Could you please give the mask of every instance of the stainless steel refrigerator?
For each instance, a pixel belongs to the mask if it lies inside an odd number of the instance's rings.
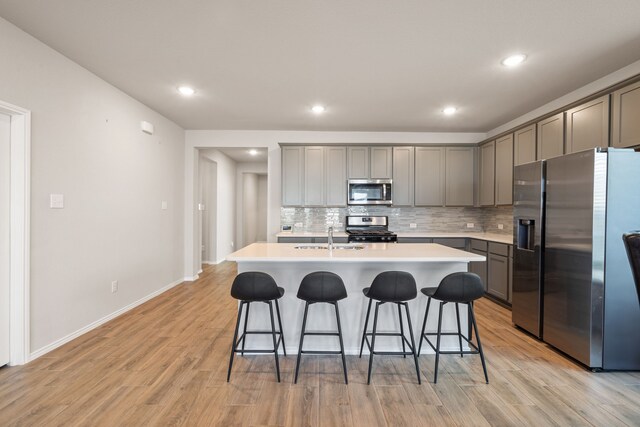
[[[514,256],[512,294],[512,320],[515,325],[542,339],[542,319],[543,257],[545,206],[545,161],[540,161],[517,166],[514,170]]]
[[[543,340],[591,368],[630,370],[640,370],[640,310],[635,293],[634,283],[622,239],[622,233],[640,228],[640,154],[632,150],[594,149],[546,160],[546,198],[543,272],[542,331]]]

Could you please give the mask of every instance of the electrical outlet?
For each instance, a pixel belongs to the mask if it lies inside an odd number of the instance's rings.
[[[303,226],[303,223],[299,222],[297,223],[296,224],[295,222],[294,227],[299,228]]]
[[[466,224],[467,228],[474,228],[474,223],[468,223]]]
[[[498,224],[498,229],[502,230],[503,228],[504,230],[504,225],[502,224]]]
[[[410,228],[417,228],[417,224],[415,223],[410,223]]]
[[[118,290],[118,281],[112,281],[111,284],[111,291],[112,293],[116,293]]]

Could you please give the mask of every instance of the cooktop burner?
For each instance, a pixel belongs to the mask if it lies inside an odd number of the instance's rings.
[[[347,216],[346,221],[346,231],[348,234],[348,242],[396,242],[398,238],[396,234],[388,230],[388,217],[360,216]]]

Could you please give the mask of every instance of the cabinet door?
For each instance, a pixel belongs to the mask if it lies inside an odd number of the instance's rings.
[[[445,246],[457,249],[465,250],[466,248],[467,242],[465,238],[433,238],[433,243],[439,244]]]
[[[612,124],[612,147],[632,147],[640,145],[640,82],[627,86],[613,93]]]
[[[412,237],[398,237],[398,243],[433,243],[433,239],[432,238]]]
[[[416,147],[415,152],[415,206],[444,206],[445,159],[445,151],[443,147]]]
[[[496,165],[495,174],[495,205],[508,205],[512,204],[513,194],[513,133],[497,140],[495,148],[495,161]]]
[[[479,152],[480,181],[479,186],[479,201],[481,206],[493,206],[495,203],[494,195],[495,187],[495,141],[492,141],[481,146]]]
[[[445,184],[445,206],[473,206],[474,200],[474,151],[473,147],[451,147],[446,149],[445,154],[445,169],[446,173]]]
[[[485,293],[487,290],[487,261],[481,262],[468,262],[468,271],[476,274],[480,277],[485,288]],[[469,252],[479,255],[487,257],[487,252],[473,249],[472,248]]]
[[[369,178],[369,147],[348,147],[347,151],[348,173],[348,179],[365,179]]]
[[[347,160],[346,147],[338,147],[326,146],[325,151],[326,164],[325,175],[326,183],[325,188],[326,206],[337,207],[346,206],[347,198],[347,177],[346,179],[347,169],[346,164]]]
[[[509,272],[508,261],[508,257],[493,254],[489,254],[488,271],[487,292],[503,300],[507,301],[508,295],[508,276]]]
[[[304,158],[304,147],[282,147],[282,206],[303,206]]]
[[[537,123],[537,159],[542,160],[563,155],[564,153],[564,113],[560,113]]]
[[[567,123],[566,132],[567,152],[572,153],[596,147],[607,147],[609,142],[609,94],[572,109],[566,112],[566,117]]]
[[[325,201],[324,193],[325,171],[324,152],[324,147],[305,147],[304,152],[304,206],[323,206]]]
[[[534,124],[519,130],[514,133],[514,165],[519,165],[535,161],[536,159],[536,125]]]
[[[392,197],[394,206],[413,206],[414,200],[414,147],[393,147],[393,176]]]
[[[392,147],[370,147],[370,179],[392,179]]]

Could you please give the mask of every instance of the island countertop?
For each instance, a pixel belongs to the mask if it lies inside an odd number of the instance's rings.
[[[226,257],[226,261],[243,262],[336,262],[342,263],[393,262],[481,262],[487,259],[483,256],[433,243],[405,245],[392,243],[359,243],[358,246],[363,246],[363,249],[334,249],[330,251],[326,249],[297,248],[306,244],[284,243],[254,243],[231,254]],[[311,244],[306,246],[319,246]]]

